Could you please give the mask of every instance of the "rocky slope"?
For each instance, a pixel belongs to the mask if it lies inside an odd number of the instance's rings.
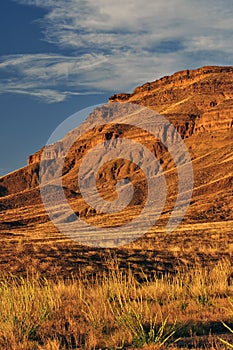
[[[227,227],[225,231],[229,245],[233,248],[233,241],[230,234],[233,228],[233,203],[232,199],[233,189],[233,67],[205,67],[195,70],[186,70],[136,88],[132,94],[119,94],[112,96],[109,100],[110,105],[114,102],[125,102],[148,107],[164,115],[176,128],[184,140],[191,156],[194,172],[194,187],[191,203],[182,225],[190,225],[199,232],[200,236],[207,234],[208,228],[212,233],[212,241],[207,244],[213,246],[217,232],[212,232],[210,228],[211,223],[215,222],[217,227]],[[47,147],[44,161],[52,165],[56,158],[64,159],[63,176],[63,186],[72,209],[90,223],[100,223],[107,222],[113,225],[119,225],[129,218],[133,218],[140,212],[146,198],[145,183],[143,175],[136,164],[121,160],[109,162],[98,172],[97,183],[98,187],[105,199],[112,200],[116,197],[115,187],[117,180],[126,178],[133,183],[135,191],[134,197],[122,216],[101,215],[88,205],[81,197],[79,191],[77,173],[83,158],[93,147],[104,141],[125,138],[135,140],[146,145],[157,158],[166,175],[168,191],[166,204],[158,224],[161,231],[170,216],[175,202],[177,191],[177,173],[171,157],[162,143],[140,129],[118,124],[116,117],[116,125],[104,125],[108,120],[111,109],[107,105],[96,109],[79,129],[70,133],[62,140],[54,145]],[[14,237],[18,235],[45,237],[50,242],[58,233],[56,229],[50,222],[41,201],[39,190],[39,167],[43,149],[28,157],[28,166],[5,176],[0,179],[0,234],[4,237]],[[102,126],[93,128],[83,135],[83,130],[92,125],[94,120],[102,121]],[[150,240],[140,241],[139,247],[149,246],[155,237],[150,236]],[[49,182],[56,180],[57,173],[55,167],[53,173],[47,174]],[[160,247],[168,247],[172,240],[164,242],[163,238],[159,242]],[[71,138],[74,142],[68,153],[64,151]],[[202,240],[199,248],[204,245]],[[184,238],[179,238],[184,243]],[[230,250],[225,247],[224,251]],[[56,193],[56,182],[54,186]]]

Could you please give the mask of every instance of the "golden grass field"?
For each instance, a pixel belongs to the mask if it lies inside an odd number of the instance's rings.
[[[227,259],[219,262],[211,268],[182,268],[175,274],[167,274],[159,278],[154,275],[149,278],[145,275],[143,283],[138,281],[130,268],[122,272],[116,259],[109,256],[107,262],[108,268],[104,273],[89,278],[73,276],[68,279],[59,278],[50,280],[37,273],[29,272],[25,277],[21,277],[2,273],[0,287],[0,349],[15,350],[48,349],[52,350],[65,349],[162,349],[166,348],[175,349],[227,349],[227,344],[233,341],[229,330],[233,325],[233,286],[229,277],[230,263]]]
[[[173,233],[166,234],[164,226],[157,226],[143,237],[125,247],[110,249],[91,248],[82,246],[57,233],[52,223],[41,223],[36,230],[34,225],[18,228],[1,235],[1,253],[0,316],[0,349],[20,350],[43,349],[142,349],[149,350],[161,348],[182,349],[228,349],[224,341],[233,344],[233,338],[227,326],[233,328],[233,279],[232,258],[233,254],[232,221],[215,221],[191,224],[183,222]]]

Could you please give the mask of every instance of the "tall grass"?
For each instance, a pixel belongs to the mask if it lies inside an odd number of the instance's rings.
[[[38,276],[24,278],[10,277],[0,282],[0,344],[1,348],[17,348],[17,344],[26,342],[30,340],[36,340],[40,342],[39,330],[42,324],[51,317],[54,311],[58,305],[57,300],[54,296],[54,292],[51,285],[45,280],[40,279]]]
[[[178,338],[183,338],[197,334],[208,335],[206,324],[210,322],[228,322],[233,313],[228,306],[228,297],[233,295],[232,286],[227,285],[231,266],[225,261],[217,264],[212,270],[197,267],[192,269],[182,270],[174,276],[169,275],[145,279],[144,283],[139,283],[130,269],[126,272],[121,271],[115,262],[109,262],[109,271],[99,277],[95,277],[90,281],[78,278],[73,278],[66,280],[49,281],[36,274],[22,278],[11,276],[2,277],[0,281],[0,349],[14,350],[71,349],[107,349],[125,348],[129,346],[136,348],[153,346],[159,349],[172,343],[173,349]]]
[[[233,340],[231,340],[231,342],[221,338],[221,337],[219,338],[222,343],[230,349],[233,349]],[[223,324],[228,331],[229,331],[232,336],[233,336],[233,327],[231,327],[227,324],[224,321]],[[232,315],[231,320],[232,322],[233,316],[233,299],[229,298],[229,306],[231,310]]]

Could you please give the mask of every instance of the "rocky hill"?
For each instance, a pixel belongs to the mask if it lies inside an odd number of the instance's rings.
[[[232,128],[232,123],[233,93],[232,89],[233,79],[233,67],[205,67],[195,70],[187,70],[176,73],[171,76],[166,76],[161,79],[151,83],[147,83],[135,89],[132,94],[116,94],[110,98],[110,102],[126,102],[137,103],[152,108],[158,112],[169,117],[174,123],[183,137],[191,136],[194,133],[209,131],[228,130]]]
[[[133,183],[135,191],[133,199],[124,214],[120,216],[102,215],[88,205],[81,197],[78,185],[77,173],[84,155],[96,145],[107,140],[114,140],[121,138],[136,140],[146,145],[157,158],[166,176],[168,190],[166,204],[156,227],[142,239],[132,244],[130,249],[151,249],[151,245],[156,244],[157,254],[158,250],[169,253],[174,259],[174,251],[187,251],[193,247],[196,253],[200,252],[201,260],[219,255],[230,255],[233,245],[232,231],[233,225],[233,67],[210,67],[193,70],[186,70],[136,88],[132,94],[117,94],[111,97],[108,104],[93,111],[82,126],[57,143],[39,151],[28,158],[28,166],[5,176],[0,179],[0,233],[7,243],[17,241],[18,236],[34,241],[43,240],[49,245],[54,240],[68,240],[58,234],[57,230],[50,221],[42,204],[38,186],[41,155],[45,151],[44,162],[51,164],[58,158],[64,159],[62,174],[65,193],[74,212],[90,223],[99,224],[107,222],[117,226],[141,212],[146,197],[145,180],[137,165],[121,159],[109,163],[98,172],[97,184],[105,199],[113,200],[116,195],[114,188],[117,180],[126,178]],[[177,190],[177,173],[171,157],[161,142],[139,128],[120,124],[117,117],[113,125],[106,125],[111,110],[109,106],[115,102],[121,103],[125,102],[147,107],[165,116],[175,127],[185,142],[191,156],[194,173],[194,187],[191,203],[181,226],[170,238],[161,234],[174,206]],[[56,190],[56,178],[58,174],[55,168],[53,172],[47,175]],[[71,138],[73,138],[73,144],[68,153],[64,151]],[[94,120],[98,120],[103,126],[91,128]],[[209,253],[202,252],[204,245]],[[83,135],[83,131],[88,127],[89,131]],[[213,254],[206,248],[211,247]],[[186,235],[181,234],[185,231]]]

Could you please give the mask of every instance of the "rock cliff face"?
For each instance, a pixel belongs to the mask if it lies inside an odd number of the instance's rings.
[[[147,106],[166,116],[177,128],[183,138],[188,137],[197,132],[222,130],[231,130],[233,123],[233,67],[205,67],[195,70],[186,70],[150,83],[147,83],[135,89],[132,94],[117,94],[109,98],[111,102],[129,102]]]
[[[172,99],[175,99],[179,90],[184,89],[190,93],[199,93],[203,94],[210,93],[222,93],[224,91],[232,95],[232,83],[233,66],[226,67],[208,66],[194,70],[185,70],[174,74],[170,76],[166,76],[153,82],[143,84],[142,86],[136,88],[132,94],[117,94],[110,97],[111,101],[130,101],[143,97],[149,98],[151,94],[159,93],[161,100],[160,102],[165,102]]]
[[[171,76],[166,76],[154,82],[144,84],[136,88],[132,94],[128,93],[116,94],[109,98],[109,102],[127,102],[147,106],[164,115],[174,124],[182,138],[187,138],[196,133],[209,132],[213,132],[221,130],[231,130],[233,126],[233,67],[222,67],[208,66],[193,70],[186,70],[176,73]],[[65,156],[64,151],[64,145],[62,141],[56,143],[56,147],[46,147],[46,159],[50,160]],[[39,163],[44,149],[43,149],[28,157],[28,165]],[[92,118],[98,118],[98,114],[104,115],[104,109],[98,109],[93,113]],[[107,135],[102,135],[103,140]]]
[[[63,157],[64,155],[64,150],[63,143],[61,142],[57,142],[56,145],[52,145],[50,146],[44,147],[40,150],[34,154],[29,156],[28,159],[28,165],[33,165],[31,164],[39,163],[41,159],[42,154],[44,151],[43,158],[49,160],[55,159],[58,157]]]
[[[233,102],[232,104],[232,108],[230,108],[226,106],[222,106],[220,105],[219,107],[206,112],[199,118],[197,118],[195,123],[195,127],[194,131],[198,133],[207,131],[209,132],[213,132],[223,130],[231,130],[233,127]]]

